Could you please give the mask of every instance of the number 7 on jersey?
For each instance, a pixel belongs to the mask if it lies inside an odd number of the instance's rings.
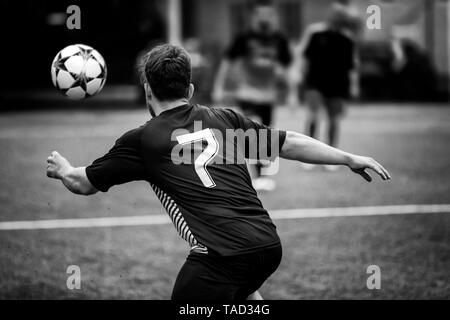
[[[195,170],[200,179],[205,187],[212,188],[216,186],[216,185],[208,171],[206,167],[217,154],[219,149],[219,145],[215,136],[211,129],[207,128],[196,132],[177,136],[177,140],[179,144],[183,145],[205,140],[207,144],[202,153],[195,159],[194,164]]]

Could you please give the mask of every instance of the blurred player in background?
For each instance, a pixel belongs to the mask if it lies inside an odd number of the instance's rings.
[[[286,81],[287,75],[286,68],[291,64],[291,55],[287,39],[278,29],[278,18],[277,13],[272,3],[268,1],[260,1],[253,4],[250,20],[250,29],[236,36],[226,51],[225,56],[220,65],[213,88],[212,96],[214,103],[222,103],[227,96],[232,96],[246,116],[256,119],[267,126],[271,124],[273,109],[276,104],[280,104],[279,84]],[[255,172],[256,178],[252,180],[255,189],[269,191],[275,189],[275,182],[269,178],[261,176],[262,163],[257,163]],[[231,94],[227,94],[225,90],[226,79],[231,69],[236,69],[238,74],[235,85],[236,89]]]
[[[300,82],[303,88],[305,102],[308,109],[308,114],[306,120],[306,134],[312,137],[317,137],[320,108],[325,108],[328,119],[327,138],[330,145],[337,146],[338,142],[340,119],[344,111],[344,102],[350,95],[354,97],[359,96],[359,90],[358,75],[356,71],[357,58],[355,44],[355,40],[359,26],[359,21],[356,14],[346,0],[333,3],[326,22],[309,25],[295,50],[295,61],[293,69],[293,78],[297,77],[294,81]],[[334,166],[325,166],[326,169],[333,170],[338,168]],[[304,168],[311,168],[307,164]]]

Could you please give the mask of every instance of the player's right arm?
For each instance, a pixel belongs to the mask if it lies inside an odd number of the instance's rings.
[[[280,157],[287,159],[316,164],[345,165],[349,167],[352,171],[360,175],[369,182],[372,180],[366,169],[369,169],[376,172],[384,180],[388,180],[391,178],[389,173],[385,168],[372,158],[352,154],[330,146],[312,138],[296,132],[287,131],[285,140],[281,148]]]
[[[146,173],[140,149],[140,128],[129,131],[124,134],[105,155],[97,159],[90,165],[86,167],[72,167],[68,160],[55,151],[47,159],[47,176],[56,179],[61,180],[66,188],[75,194],[88,195],[96,193],[98,191],[106,192],[113,186],[133,181],[146,179]]]
[[[73,167],[67,159],[60,155],[57,151],[53,151],[47,159],[47,165],[46,172],[48,177],[60,180],[68,190],[76,194],[85,195],[89,195],[97,193],[98,191],[90,182],[86,174],[86,167]]]

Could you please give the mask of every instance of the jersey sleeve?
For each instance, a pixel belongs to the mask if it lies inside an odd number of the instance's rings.
[[[87,176],[91,184],[98,190],[106,193],[112,186],[138,180],[145,180],[145,168],[140,149],[140,131],[136,129],[126,133],[116,141],[113,147],[103,156],[97,159],[90,165],[86,169]]]
[[[231,124],[235,130],[241,129],[244,136],[245,146],[245,157],[248,159],[267,160],[274,161],[279,155],[282,149],[282,147],[286,138],[286,131],[275,129],[252,120],[237,112],[231,109],[217,109]]]

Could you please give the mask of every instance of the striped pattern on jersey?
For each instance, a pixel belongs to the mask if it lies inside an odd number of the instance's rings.
[[[188,242],[191,248],[191,251],[202,253],[208,253],[207,248],[203,245],[199,243],[192,233],[187,223],[177,205],[173,199],[166,193],[161,189],[154,184],[150,184],[157,196],[160,201],[167,212],[175,227],[179,234],[184,240]]]

